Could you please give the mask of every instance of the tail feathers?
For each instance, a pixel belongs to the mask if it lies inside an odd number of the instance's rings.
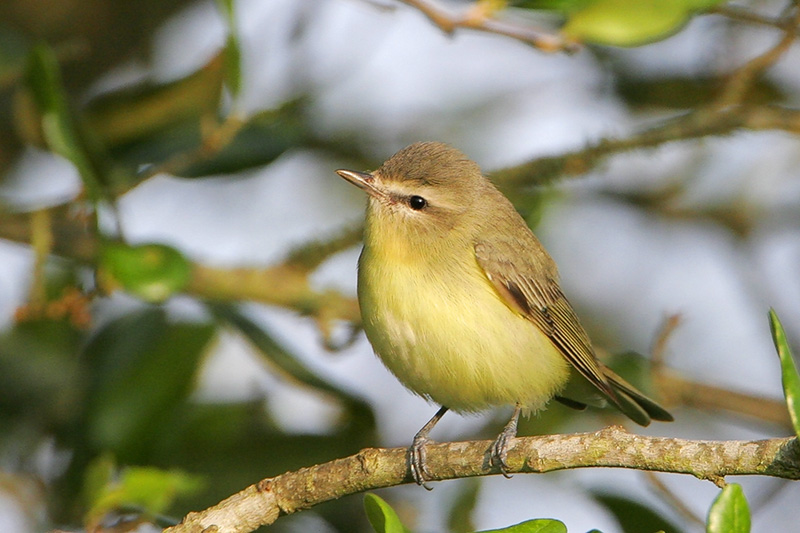
[[[601,407],[610,403],[633,421],[642,426],[648,426],[652,420],[665,421],[673,421],[672,415],[656,402],[644,394],[609,368],[602,366],[603,374],[614,393],[614,397],[608,397],[598,389],[589,385],[588,381],[580,380],[572,385],[571,390],[564,391],[569,396],[556,396],[555,400],[574,409],[583,410],[589,405]],[[591,388],[591,394],[587,394],[583,389],[587,387]],[[579,397],[580,400],[573,399]]]
[[[617,395],[618,402],[615,402],[622,412],[638,424],[645,426],[649,425],[651,419],[655,420],[669,422],[674,420],[673,416],[665,409],[656,402],[645,395],[621,377],[606,367],[603,368],[605,376]]]

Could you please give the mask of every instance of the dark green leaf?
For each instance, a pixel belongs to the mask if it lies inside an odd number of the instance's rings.
[[[201,475],[206,479],[213,480],[202,494],[192,499],[183,499],[180,504],[185,511],[207,507],[261,479],[353,454],[364,447],[376,445],[376,440],[367,433],[357,433],[348,429],[322,434],[300,434],[285,431],[270,419],[271,408],[265,407],[265,398],[255,398],[247,403],[217,403],[195,402],[184,403],[182,409],[175,411],[168,429],[159,436],[158,446],[151,458],[151,464],[167,464],[175,468]],[[344,499],[348,502],[338,502],[330,507],[341,509],[340,503],[363,518],[361,503],[358,499]],[[314,511],[324,513],[324,506],[315,507]]]
[[[409,533],[409,531],[402,523],[396,513],[389,504],[379,497],[373,494],[369,493],[364,496],[364,506],[369,521],[376,533]]]
[[[737,484],[728,484],[720,493],[713,503],[709,511],[706,529],[707,533],[749,533],[751,525],[750,511],[741,486]]]
[[[350,420],[345,420],[349,425],[347,430],[359,434],[361,438],[370,440],[375,428],[374,414],[370,406],[359,398],[321,378],[305,365],[279,342],[262,326],[255,323],[234,305],[218,303],[207,303],[209,308],[217,318],[230,324],[242,333],[259,351],[274,368],[283,374],[289,375],[295,381],[310,387],[327,393],[340,400],[351,414]]]
[[[298,102],[291,102],[278,109],[260,113],[248,118],[247,123],[238,131],[230,142],[222,146],[220,150],[205,154],[197,151],[203,142],[199,119],[190,117],[177,118],[160,129],[150,131],[127,142],[115,145],[112,154],[130,169],[136,169],[144,165],[158,165],[185,154],[197,154],[188,159],[185,165],[169,169],[174,175],[192,178],[234,173],[269,164],[288,151],[299,146],[313,145],[314,139]],[[125,188],[129,188],[137,184],[134,179]],[[178,96],[179,101],[187,98]]]
[[[129,314],[108,323],[94,336],[86,347],[84,356],[93,373],[88,393],[85,435],[92,450],[113,450],[121,461],[127,462],[139,459],[151,450],[152,446],[164,438],[161,434],[170,430],[172,419],[192,390],[199,364],[215,331],[211,324],[170,323],[163,311],[157,308],[147,308],[141,311]]]
[[[156,137],[153,142],[166,142],[171,145],[183,146],[182,142],[177,143],[169,137],[184,132],[181,128],[190,130],[199,140],[199,123],[203,116],[215,116],[218,108],[224,74],[222,58],[214,57],[203,67],[182,78],[165,83],[154,83],[149,81],[117,90],[97,97],[88,103],[85,110],[88,124],[115,156],[125,156],[129,150],[135,150],[136,143],[145,143]],[[151,160],[135,160],[141,164],[155,162]]]
[[[558,13],[567,14],[583,8],[592,3],[593,0],[511,0],[509,3],[511,6],[536,10],[540,10],[553,11]]]
[[[534,519],[504,528],[498,529],[486,530],[480,533],[495,533],[499,532],[506,533],[567,533],[567,527],[560,521],[552,519]]]
[[[39,430],[51,430],[69,421],[73,415],[80,400],[79,384],[83,376],[79,362],[75,356],[84,334],[65,320],[38,319],[22,322],[0,336],[0,427],[0,440],[12,434],[11,428],[18,424],[27,426],[28,431],[33,427]]]
[[[607,508],[615,516],[623,531],[627,533],[639,533],[643,531],[663,531],[667,533],[679,533],[681,529],[654,510],[640,502],[626,497],[604,493],[594,492],[593,497]]]
[[[3,25],[0,29],[0,87],[5,87],[9,85],[24,74],[26,62],[28,55],[30,46],[27,39],[23,34]]]
[[[268,357],[270,362],[282,372],[288,373],[296,380],[304,384],[340,397],[355,400],[350,394],[322,379],[292,354],[260,325],[254,322],[233,305],[213,303],[208,305],[216,316],[234,326],[245,335],[261,353]]]
[[[788,342],[784,329],[775,311],[771,309],[769,313],[770,325],[772,335],[775,346],[781,362],[782,382],[786,401],[788,409],[796,435],[800,437],[800,379]]]
[[[289,150],[301,146],[308,145],[309,141],[313,141],[310,130],[305,120],[301,101],[292,101],[277,109],[264,112],[249,118],[248,122],[237,134],[234,139],[219,152],[209,159],[198,162],[176,173],[185,177],[198,177],[221,174],[229,174],[268,164]]]
[[[472,514],[476,505],[482,484],[479,478],[459,480],[459,491],[454,502],[449,512],[448,523],[448,530],[453,533],[467,533],[475,531],[472,518]]]
[[[645,77],[635,70],[627,71],[624,66],[617,74],[615,85],[616,92],[631,106],[642,107],[662,107],[683,110],[710,103],[717,98],[725,80],[721,77],[709,76],[691,76]],[[788,94],[780,85],[769,79],[759,79],[754,81],[748,93],[748,102],[752,104],[773,104],[787,102]]]

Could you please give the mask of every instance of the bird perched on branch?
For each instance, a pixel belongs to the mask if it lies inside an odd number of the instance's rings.
[[[557,266],[508,200],[482,173],[478,165],[456,149],[439,142],[415,143],[398,152],[372,173],[338,169],[337,174],[368,193],[364,246],[359,260],[358,293],[364,329],[375,351],[392,373],[410,390],[442,407],[415,436],[409,452],[409,467],[416,482],[422,485],[430,477],[425,465],[425,448],[431,430],[448,409],[464,413],[481,411],[494,406],[514,405],[514,414],[490,449],[490,462],[506,474],[508,447],[515,435],[520,414],[541,410],[552,397],[574,408],[608,403],[644,427],[652,420],[672,421],[670,413],[598,361],[590,340],[559,286]]]

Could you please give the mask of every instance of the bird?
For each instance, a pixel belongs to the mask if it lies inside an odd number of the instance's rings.
[[[652,420],[673,421],[669,412],[599,361],[590,339],[560,287],[557,265],[507,198],[488,180],[478,165],[458,149],[440,142],[416,142],[397,152],[372,173],[340,169],[337,174],[368,194],[362,249],[358,262],[357,291],[364,331],[376,355],[408,390],[441,407],[415,435],[407,455],[412,480],[425,487],[431,476],[426,464],[426,445],[431,441],[430,432],[447,411],[474,413],[501,406],[513,405],[514,413],[488,451],[491,465],[508,477],[508,448],[516,436],[519,416],[540,411],[553,398],[575,409],[610,404],[638,424],[646,427]]]

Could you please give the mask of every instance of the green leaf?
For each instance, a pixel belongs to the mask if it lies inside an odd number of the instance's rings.
[[[163,244],[147,244],[132,246],[118,242],[105,242],[101,252],[100,265],[102,281],[112,287],[115,283],[121,285],[123,289],[145,301],[155,303],[162,302],[185,287],[191,276],[191,264],[178,250]]]
[[[564,34],[576,40],[616,46],[636,46],[662,39],[680,30],[699,9],[710,7],[715,0],[595,0],[571,13],[566,24],[562,29]]]
[[[706,533],[749,533],[751,525],[750,511],[742,489],[739,484],[728,484],[720,493],[711,506],[707,519]]]
[[[644,530],[649,531],[663,531],[667,533],[678,533],[682,530],[654,510],[639,502],[625,497],[606,493],[592,492],[593,497],[613,513],[623,531],[627,533],[638,533]]]
[[[107,455],[103,455],[93,462],[87,470],[87,482],[95,485],[84,492],[91,495],[86,523],[94,523],[108,513],[117,510],[132,507],[139,509],[150,516],[158,515],[168,510],[179,496],[196,494],[204,485],[202,478],[176,470],[163,470],[153,467],[126,467],[117,476],[111,476],[115,469],[113,460]],[[98,487],[98,482],[103,482]]]
[[[228,35],[226,39],[225,50],[225,71],[226,83],[234,98],[238,96],[241,90],[242,81],[241,60],[241,52],[239,43],[238,32],[235,21],[235,9],[233,0],[217,0],[217,4],[225,19],[228,29]]]
[[[687,11],[674,3],[657,0],[644,0],[633,2],[629,0],[598,0],[585,8],[572,14],[562,29],[564,34],[579,41],[618,46],[635,46],[660,39],[676,31],[685,24],[688,19]]]
[[[112,482],[114,478],[116,466],[115,462],[111,454],[106,453],[95,458],[87,467],[84,473],[83,490],[82,490],[85,507],[89,509],[95,506],[95,503],[101,499],[105,493],[106,489]]]
[[[560,521],[552,519],[534,519],[504,528],[498,529],[486,530],[480,533],[492,533],[496,532],[511,533],[567,533],[567,529],[564,523]]]
[[[636,46],[664,38],[680,30],[693,15],[723,2],[725,0],[514,0],[512,5],[533,10],[551,11],[563,15],[568,20],[562,29],[565,35],[577,40],[616,46]]]
[[[81,178],[88,197],[95,202],[101,198],[101,176],[104,172],[100,167],[97,157],[90,153],[86,139],[82,137],[81,132],[70,111],[63,87],[56,56],[46,44],[39,44],[31,50],[26,78],[27,86],[31,93],[40,117],[42,134],[47,145],[52,151],[70,161],[76,168]]]
[[[787,405],[790,416],[796,435],[800,438],[800,379],[788,342],[784,329],[775,311],[770,308],[769,315],[771,332],[776,349],[781,362],[782,382]]]
[[[409,533],[410,531],[402,523],[394,510],[389,504],[379,497],[371,493],[367,493],[364,498],[364,506],[369,521],[376,533]]]

